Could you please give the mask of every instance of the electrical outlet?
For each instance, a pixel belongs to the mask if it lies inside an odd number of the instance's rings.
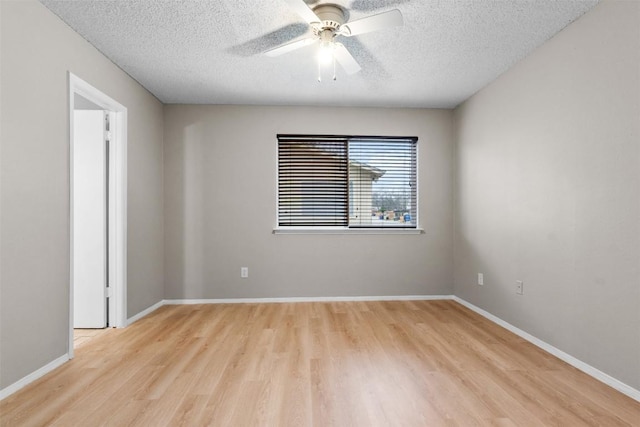
[[[477,278],[477,284],[481,286],[484,285],[484,277],[483,273],[478,273]]]
[[[248,268],[248,267],[241,267],[241,278],[248,278],[248,273],[249,275]]]
[[[523,281],[519,280],[517,280],[516,283],[516,294],[523,295],[524,291],[524,285]]]

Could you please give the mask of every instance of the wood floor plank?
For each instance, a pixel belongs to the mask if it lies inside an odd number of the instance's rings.
[[[0,402],[0,426],[166,426],[345,426],[559,426],[572,425],[640,426],[640,402],[636,402],[453,301],[385,301],[269,304],[231,304],[164,306],[127,328],[110,330],[85,341],[73,360]]]

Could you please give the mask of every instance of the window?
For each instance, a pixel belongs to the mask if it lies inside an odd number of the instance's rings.
[[[278,227],[404,228],[417,228],[417,137],[341,136],[301,135],[278,135]]]

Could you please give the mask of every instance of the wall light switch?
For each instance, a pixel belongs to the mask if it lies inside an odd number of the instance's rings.
[[[477,278],[477,284],[482,286],[483,284],[484,286],[484,278],[483,273],[478,273]]]
[[[241,278],[248,278],[248,267],[241,267]]]
[[[516,293],[520,295],[523,295],[524,291],[524,286],[523,281],[519,280],[517,280],[516,283]]]

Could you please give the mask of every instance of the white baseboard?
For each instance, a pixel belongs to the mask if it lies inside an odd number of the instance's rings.
[[[209,304],[231,304],[254,303],[285,303],[308,302],[347,302],[370,301],[400,301],[423,300],[450,300],[454,298],[452,295],[401,295],[397,296],[347,296],[325,297],[293,297],[271,298],[240,298],[218,299],[169,299],[162,301],[167,305]]]
[[[165,301],[161,300],[153,305],[135,315],[128,319],[127,320],[127,326],[130,325],[140,319],[154,311],[159,308],[165,305]]]
[[[68,354],[65,354],[26,376],[0,391],[0,400],[5,398],[21,389],[36,380],[60,366],[70,359]]]
[[[477,313],[508,330],[567,363],[635,400],[640,402],[640,391],[618,380],[590,365],[541,340],[482,309],[454,295],[453,300],[459,303]]]

